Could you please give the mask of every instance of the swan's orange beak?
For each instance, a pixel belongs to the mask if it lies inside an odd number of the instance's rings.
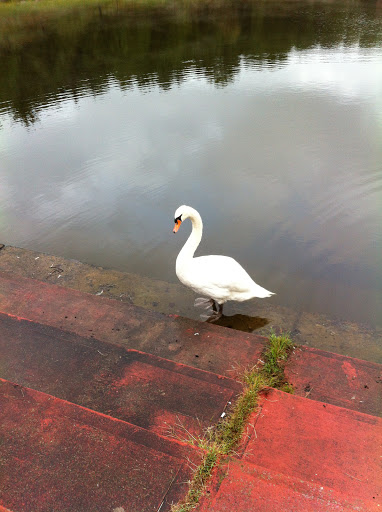
[[[174,230],[173,228],[173,233],[177,233],[182,222],[180,219],[177,219],[175,223]]]

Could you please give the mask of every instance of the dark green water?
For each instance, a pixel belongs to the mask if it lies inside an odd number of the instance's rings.
[[[275,303],[381,326],[382,292],[382,5],[373,1],[304,2],[268,1],[225,4],[222,8],[164,9],[135,11],[118,8],[79,12],[50,23],[43,22],[2,39],[0,94],[0,210],[1,242],[47,252],[170,281],[175,281],[175,259],[190,230],[185,224],[175,238],[172,232],[174,210],[182,203],[198,208],[206,225],[199,254],[227,254],[239,260],[259,284],[277,293]]]

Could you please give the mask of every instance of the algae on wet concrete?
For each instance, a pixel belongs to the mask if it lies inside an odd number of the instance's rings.
[[[22,276],[96,295],[114,299],[165,314],[179,315],[190,318],[199,319],[199,311],[193,306],[195,294],[181,284],[169,283],[130,273],[121,272],[47,254],[9,246],[5,246],[0,252],[0,271],[9,272]],[[268,336],[273,329],[276,334],[284,332],[291,333],[296,343],[349,356],[380,363],[382,362],[382,329],[334,318],[330,318],[324,315],[297,311],[287,307],[276,305],[270,301],[253,301],[241,304],[231,303],[226,304],[226,315],[216,324],[264,336]]]

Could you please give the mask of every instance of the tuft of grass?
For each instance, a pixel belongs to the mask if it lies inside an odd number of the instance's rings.
[[[250,415],[256,410],[260,393],[266,388],[272,387],[287,392],[293,392],[293,387],[286,380],[284,373],[284,367],[290,353],[293,348],[293,344],[288,334],[276,335],[273,331],[269,337],[267,345],[263,355],[264,363],[262,367],[255,366],[249,369],[245,369],[241,372],[240,379],[244,385],[244,390],[224,419],[214,428],[208,428],[204,436],[200,438],[192,437],[192,443],[207,451],[201,464],[197,469],[191,482],[187,495],[182,502],[172,507],[171,512],[190,512],[198,503],[211,476],[213,469],[231,455],[239,444],[241,440]]]
[[[244,389],[243,393],[238,398],[237,402],[227,416],[217,426],[215,432],[215,439],[219,446],[222,455],[229,455],[239,443],[242,437],[248,419],[252,412],[256,409],[260,392],[269,385],[266,380],[261,374],[254,374],[248,378],[248,383]]]
[[[290,353],[293,348],[293,343],[288,334],[282,334],[278,336],[273,332],[271,332],[268,345],[265,351],[264,356],[265,363],[261,371],[269,380],[269,386],[274,387],[279,389],[286,384],[286,381],[284,373],[284,367]]]
[[[203,493],[207,483],[211,476],[212,471],[216,465],[220,454],[219,447],[214,443],[212,443],[201,464],[197,469],[190,484],[189,490],[185,498],[181,503],[172,506],[171,512],[188,512],[195,508],[198,503],[200,498]]]

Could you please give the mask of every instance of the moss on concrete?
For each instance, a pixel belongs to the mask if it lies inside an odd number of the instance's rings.
[[[0,271],[9,272],[89,293],[126,302],[165,314],[176,314],[198,320],[200,311],[193,307],[195,294],[183,285],[156,280],[134,274],[121,272],[42,253],[9,246],[5,246],[0,252]],[[366,360],[382,363],[382,329],[375,329],[368,326],[328,317],[324,315],[302,312],[278,305],[271,301],[252,300],[245,303],[226,303],[225,314],[216,324],[247,332],[252,332],[267,337],[272,330],[278,335],[284,332],[290,332],[296,343]]]
[[[286,390],[287,382],[284,373],[285,364],[294,344],[288,335],[276,336],[273,332],[269,338],[263,356],[263,360],[260,366],[255,366],[242,372],[241,379],[244,385],[243,391],[229,412],[216,427],[208,429],[204,437],[200,440],[193,438],[198,446],[206,449],[206,454],[201,464],[196,470],[187,495],[182,502],[172,507],[172,512],[189,512],[196,506],[204,491],[214,469],[224,463],[229,456],[233,454],[235,449],[241,442],[245,428],[252,413],[256,410],[260,393],[265,389],[271,387]]]

